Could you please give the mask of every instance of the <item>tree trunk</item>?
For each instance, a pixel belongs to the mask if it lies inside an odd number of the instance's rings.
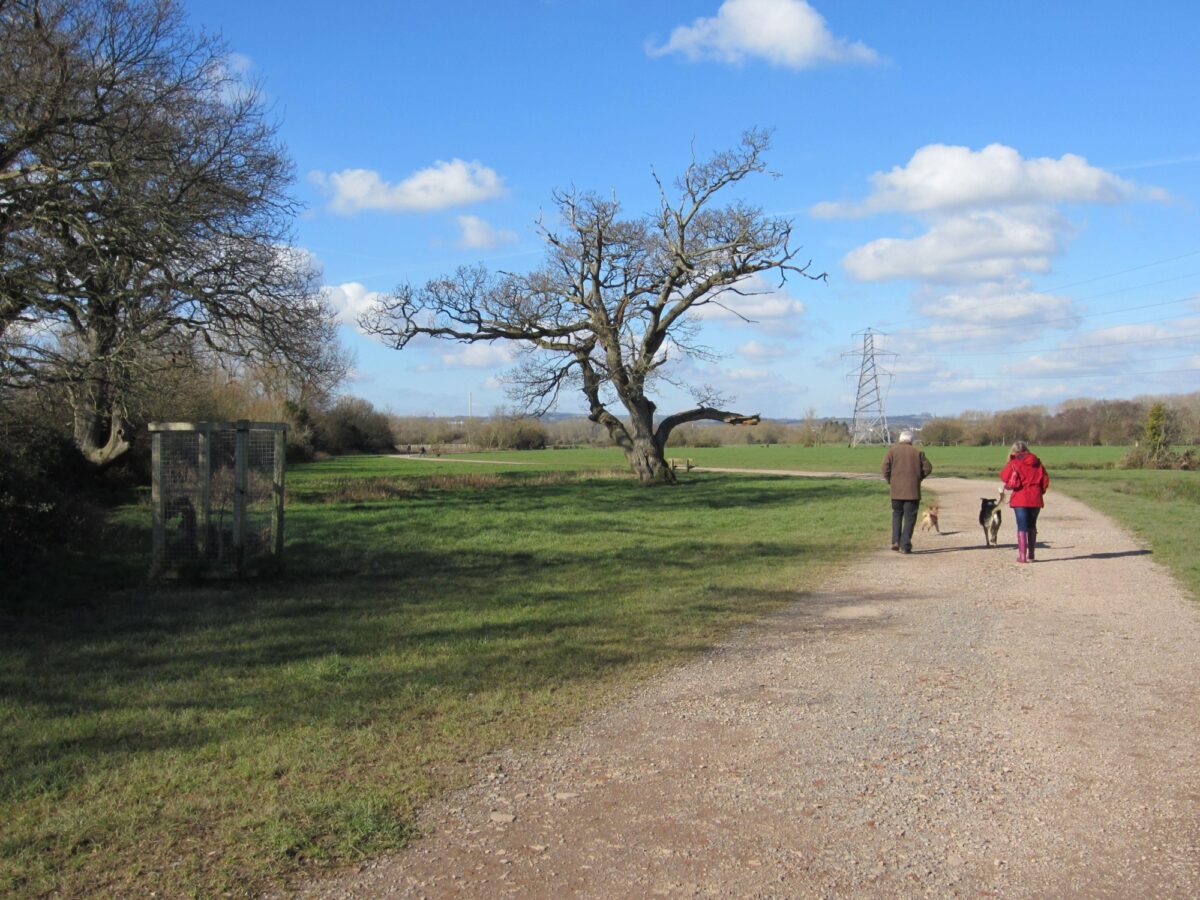
[[[674,473],[667,464],[664,454],[665,443],[655,434],[653,424],[653,405],[646,403],[636,405],[631,412],[632,431],[627,427],[625,422],[610,413],[599,401],[597,397],[592,396],[592,412],[589,418],[606,428],[614,444],[624,452],[632,471],[636,474],[643,485],[677,484]]]
[[[677,483],[674,472],[667,463],[665,457],[665,437],[655,432],[654,423],[655,404],[640,396],[636,402],[626,403],[631,419],[632,433],[626,443],[622,444],[631,467],[641,483],[645,486]]]
[[[90,463],[100,469],[106,468],[126,453],[132,447],[127,435],[127,422],[118,410],[102,411],[86,389],[69,394],[73,417],[73,435],[76,446]]]
[[[677,484],[674,472],[667,463],[663,449],[652,436],[635,436],[631,446],[624,449],[632,469],[643,485]]]

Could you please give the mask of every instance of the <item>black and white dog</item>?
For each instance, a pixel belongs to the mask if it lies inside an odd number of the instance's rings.
[[[985,546],[996,546],[998,533],[1001,523],[1004,492],[1002,488],[998,499],[981,498],[981,507],[979,515],[979,522],[983,530],[985,538]]]

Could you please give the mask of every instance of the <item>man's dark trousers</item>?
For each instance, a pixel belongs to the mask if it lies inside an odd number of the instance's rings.
[[[916,517],[919,504],[919,500],[892,500],[892,543],[906,553],[911,552],[912,544],[912,538],[916,522]]]

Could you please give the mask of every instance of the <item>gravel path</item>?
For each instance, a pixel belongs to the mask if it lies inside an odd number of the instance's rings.
[[[977,521],[978,497],[993,495],[994,483],[936,478],[927,484],[941,496],[941,535],[920,533],[911,557],[888,550],[886,501],[880,501],[881,550],[713,652],[648,684],[629,701],[605,710],[537,752],[492,757],[476,785],[427,810],[424,837],[403,853],[302,890],[303,897],[564,897],[711,896],[742,897],[1199,897],[1200,888],[1200,610],[1126,531],[1080,503],[1052,491],[1042,519],[1037,563],[1016,565],[1013,521],[1007,510],[999,549],[984,550]]]

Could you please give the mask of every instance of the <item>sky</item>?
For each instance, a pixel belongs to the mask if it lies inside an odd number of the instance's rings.
[[[417,286],[466,264],[524,273],[543,260],[538,218],[554,223],[553,191],[575,187],[617,197],[630,218],[657,207],[656,172],[668,182],[693,159],[735,146],[747,128],[773,129],[767,174],[743,182],[727,197],[791,219],[801,258],[828,280],[760,283],[734,316],[705,318],[702,336],[718,360],[680,360],[676,380],[716,387],[739,412],[775,418],[852,415],[866,330],[870,329],[887,413],[940,415],[1200,389],[1200,4],[1168,0],[1133,5],[1102,0],[898,3],[882,0],[397,0],[393,2],[278,0],[184,0],[194,26],[224,35],[233,68],[259,83],[296,169],[295,195],[304,203],[294,240],[316,260],[357,366],[344,390],[400,415],[484,415],[512,406],[501,380],[514,363],[508,346],[426,340],[396,352],[356,329],[356,314],[403,283]],[[688,392],[664,384],[655,396],[663,414],[692,407]],[[565,395],[558,412],[584,412],[583,395]]]

